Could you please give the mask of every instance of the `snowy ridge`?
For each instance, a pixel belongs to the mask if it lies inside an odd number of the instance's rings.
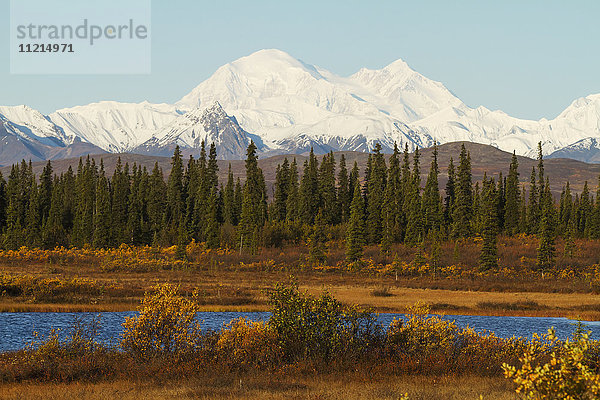
[[[199,108],[194,109],[180,116],[167,126],[157,132],[154,136],[133,151],[137,152],[155,154],[164,152],[163,149],[167,149],[170,153],[176,144],[185,149],[200,150],[203,141],[207,147],[214,142],[217,149],[217,156],[222,159],[238,159],[240,154],[244,154],[251,140],[250,135],[241,128],[234,117],[227,115],[219,103],[215,102],[211,107],[205,109]],[[256,141],[260,151],[264,149],[260,140]]]
[[[577,99],[554,119],[524,120],[482,107],[470,108],[448,90],[442,83],[428,79],[412,69],[401,59],[377,70],[363,68],[349,77],[342,77],[324,69],[301,61],[280,50],[270,49],[259,51],[222,66],[217,71],[174,104],[126,103],[106,101],[59,110],[46,116],[26,106],[0,107],[5,134],[53,147],[66,147],[78,141],[112,152],[134,151],[146,154],[167,155],[177,144],[191,154],[197,152],[202,141],[217,144],[219,157],[229,159],[244,157],[247,144],[253,139],[263,154],[302,153],[314,148],[318,152],[344,150],[369,151],[378,141],[386,152],[392,151],[395,143],[410,149],[463,140],[491,145],[503,150],[527,156],[535,156],[537,144],[541,140],[545,154],[567,154],[570,158],[594,159],[600,138],[600,94]]]
[[[176,107],[166,104],[152,104],[144,102],[138,104],[132,103],[121,103],[110,101],[97,102],[88,105],[59,110],[49,116],[50,120],[61,126],[70,137],[78,137],[87,142],[92,143],[110,152],[120,152],[129,151],[151,138],[155,132],[174,120],[180,115]]]

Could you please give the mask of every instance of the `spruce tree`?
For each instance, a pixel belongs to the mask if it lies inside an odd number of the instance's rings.
[[[135,163],[134,164],[131,177],[131,183],[129,192],[128,209],[127,224],[125,238],[126,242],[131,244],[138,245],[144,243],[144,219],[144,210],[145,186],[142,181],[143,177],[140,167],[139,169]]]
[[[225,223],[233,225],[237,225],[237,216],[235,202],[235,189],[234,178],[233,173],[231,167],[231,163],[229,163],[228,172],[228,176],[226,185],[223,192],[223,218]]]
[[[573,197],[570,188],[570,184],[568,180],[561,194],[560,202],[559,207],[559,223],[561,231],[566,232],[569,228],[573,227],[573,233],[575,236],[575,231],[573,217]]]
[[[55,177],[52,187],[51,205],[49,211],[48,217],[44,224],[42,234],[42,246],[47,249],[52,249],[58,246],[67,246],[67,232],[63,224],[63,208],[64,202],[63,198],[64,188],[64,175],[60,178]]]
[[[587,181],[585,181],[584,186],[582,192],[580,196],[579,206],[576,211],[576,215],[577,231],[581,237],[588,237],[590,224],[592,215],[592,206],[590,196],[589,189]]]
[[[309,251],[309,260],[315,264],[322,264],[326,262],[327,258],[327,237],[325,233],[326,224],[323,212],[320,209],[315,219],[315,222],[311,229],[311,233],[308,241]]]
[[[596,199],[593,211],[592,220],[592,228],[590,233],[590,237],[594,239],[600,239],[600,177],[599,177],[597,190],[596,195]],[[0,186],[1,184],[1,176],[0,178]],[[1,195],[1,188],[0,190],[0,197]],[[1,214],[0,217],[1,219]]]
[[[202,176],[205,174],[205,165],[200,167],[192,155],[190,155],[184,174],[183,183],[183,189],[185,201],[185,223],[188,230],[188,234],[192,237],[198,238],[199,234],[199,214],[196,209],[198,201],[198,195],[204,196],[205,192],[200,189]],[[203,140],[201,143],[201,152],[205,158],[205,145]]]
[[[410,161],[408,149],[408,144],[405,144],[401,166],[401,179],[400,196],[402,196],[402,209],[400,217],[400,226],[404,228],[401,233],[401,240],[405,240],[406,232],[406,228],[409,211],[413,185],[413,181],[410,166]]]
[[[288,176],[289,181],[287,186],[288,190],[288,195],[286,201],[286,220],[289,222],[296,221],[300,218],[299,209],[299,193],[298,172],[296,159],[294,159],[290,165]]]
[[[40,176],[39,193],[39,200],[40,210],[41,224],[44,224],[48,217],[51,205],[52,197],[53,176],[53,172],[52,165],[50,160],[48,160],[46,165],[43,170]]]
[[[540,201],[542,208],[539,232],[539,245],[537,249],[537,268],[543,270],[548,269],[554,266],[555,252],[555,220],[554,216],[555,212],[551,194],[548,183],[544,185],[545,190]]]
[[[383,253],[387,253],[392,243],[400,241],[402,236],[401,228],[402,201],[401,176],[399,157],[399,150],[395,143],[393,153],[389,159],[389,167],[387,173],[387,179],[384,197],[383,213],[382,217],[383,229],[382,244],[381,248]]]
[[[482,242],[482,246],[479,258],[479,269],[486,270],[497,268],[498,264],[497,235],[497,212],[496,203],[497,193],[495,189],[495,184],[493,179],[488,181],[484,179],[481,196],[482,224],[481,230]]]
[[[155,163],[151,174],[149,178],[149,187],[147,193],[147,206],[149,230],[152,238],[159,238],[164,228],[165,215],[167,206],[166,195],[167,190],[163,175],[162,169]]]
[[[367,190],[367,219],[366,223],[367,243],[377,244],[381,243],[383,229],[382,214],[383,209],[387,175],[387,170],[383,154],[381,152],[381,145],[376,143],[366,178],[365,186]]]
[[[6,225],[6,183],[0,171],[0,238],[5,229]]]
[[[88,156],[84,165],[80,158],[80,161],[75,183],[76,187],[75,212],[73,231],[73,244],[80,247],[86,244],[92,244],[93,234],[93,220],[95,204],[95,200],[97,173],[97,168],[94,161]]]
[[[359,181],[359,170],[357,162],[355,161],[349,175],[348,186],[349,191],[348,192],[348,197],[351,205],[351,203],[354,197],[354,189]]]
[[[351,205],[350,217],[348,223],[346,233],[346,256],[349,261],[354,262],[361,259],[363,252],[363,247],[365,243],[364,212],[364,204],[360,186],[361,185],[357,182],[353,191],[353,199]]]
[[[13,165],[11,169],[6,186],[6,226],[3,244],[4,248],[16,250],[21,246],[24,240],[23,234],[23,230],[25,222],[23,218],[25,207],[23,200],[23,188],[21,182],[21,175],[19,165]]]
[[[539,231],[540,217],[540,208],[539,193],[538,186],[536,182],[536,172],[535,167],[532,167],[532,170],[530,178],[529,197],[528,205],[527,210],[527,218],[528,234],[535,234]]]
[[[272,209],[273,211],[271,216],[274,221],[285,221],[287,214],[287,199],[288,197],[290,180],[289,175],[289,163],[287,158],[284,158],[283,164],[277,165],[276,172],[274,190],[274,196]]]
[[[346,164],[346,159],[343,153],[340,158],[339,171],[337,179],[338,183],[337,188],[337,198],[339,213],[339,220],[341,223],[345,223],[349,220],[350,204],[351,200],[349,196],[349,178],[347,169]]]
[[[424,240],[424,225],[422,209],[422,200],[420,192],[420,186],[421,182],[420,173],[420,156],[419,151],[417,148],[413,155],[413,164],[412,175],[406,187],[407,197],[405,197],[406,205],[406,214],[407,222],[405,238],[404,239],[406,243],[413,245],[420,243]]]
[[[205,224],[204,237],[206,244],[207,248],[218,248],[220,244],[219,235],[219,227],[217,217],[217,210],[218,198],[216,189],[211,191],[208,200],[208,205],[205,216]]]
[[[34,177],[33,174],[29,182],[28,203],[25,221],[25,240],[23,244],[33,248],[39,247],[42,245],[40,220],[41,212],[40,214],[41,207],[38,186]]]
[[[111,244],[111,228],[112,224],[111,217],[111,198],[108,179],[106,178],[103,164],[102,162],[96,187],[95,199],[94,218],[93,243],[94,247],[101,248],[109,247]]]
[[[452,156],[449,162],[447,173],[448,178],[445,190],[446,195],[444,201],[444,221],[446,227],[451,227],[453,222],[452,218],[454,211],[454,206],[456,194],[455,188],[456,182],[456,176],[455,169]]]
[[[422,208],[424,231],[426,235],[431,231],[441,231],[442,217],[441,202],[438,179],[439,174],[438,159],[438,152],[437,143],[435,143],[433,152],[431,164],[423,195]]]
[[[306,162],[305,160],[303,173],[300,184],[299,195],[300,218],[303,223],[308,224],[312,224],[320,206],[321,202],[319,190],[318,171],[318,161],[311,147],[309,158]]]
[[[519,231],[520,221],[520,206],[521,196],[519,184],[518,159],[515,152],[514,151],[509,169],[509,173],[506,181],[504,213],[504,228],[508,235],[514,235]]]
[[[240,180],[239,176],[236,181],[236,183],[234,193],[234,208],[236,225],[239,225],[241,216],[243,197],[243,192],[242,185],[240,181]]]
[[[166,198],[165,221],[168,228],[177,232],[177,226],[184,216],[183,168],[183,166],[180,148],[176,145],[171,163],[172,167],[167,183]],[[179,237],[182,235],[175,234]]]
[[[246,170],[246,181],[243,188],[242,210],[240,220],[240,231],[242,243],[246,246],[250,245],[253,252],[257,251],[258,241],[258,235],[259,231],[263,226],[266,220],[266,190],[264,178],[262,171],[258,166],[258,158],[256,154],[256,146],[252,141],[247,149]]]
[[[456,194],[452,219],[453,218],[452,233],[455,238],[460,238],[469,237],[472,233],[473,201],[471,164],[470,157],[464,145],[461,146],[460,161],[457,173]]]
[[[330,152],[323,157],[319,171],[318,180],[318,189],[320,196],[320,208],[323,213],[323,221],[326,225],[338,223],[340,217],[339,208],[337,203],[335,169],[335,159],[333,153]]]
[[[575,254],[576,247],[574,239],[575,232],[575,228],[574,223],[569,223],[569,224],[565,232],[564,249],[564,257],[573,258]]]
[[[113,175],[111,189],[111,215],[112,219],[111,226],[112,245],[119,246],[120,244],[129,242],[127,233],[128,209],[130,193],[130,179],[127,163],[124,169],[121,163],[120,156],[117,161],[116,167]]]
[[[73,229],[76,210],[76,179],[71,166],[69,166],[66,172],[61,175],[61,206],[62,224],[67,234],[71,233]]]

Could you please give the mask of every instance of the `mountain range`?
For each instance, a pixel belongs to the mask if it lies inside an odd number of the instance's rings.
[[[466,141],[490,145],[502,150],[529,157],[536,156],[538,142],[542,143],[544,154],[553,157],[566,157],[588,162],[600,162],[600,93],[577,99],[554,119],[526,120],[512,117],[501,111],[493,111],[481,106],[471,109],[441,83],[427,78],[412,69],[400,59],[379,70],[362,69],[347,78],[295,58],[281,50],[260,50],[223,66],[174,104],[126,103],[107,101],[64,109],[45,115],[27,106],[0,106],[0,165],[9,165],[24,158],[35,161],[66,158],[87,154],[132,152],[145,155],[168,156],[178,144],[185,154],[199,154],[201,141],[216,143],[219,159],[244,159],[247,145],[254,140],[262,157],[291,153],[302,154],[313,148],[318,154],[333,151],[370,151],[378,141],[385,152],[391,152],[395,144],[411,149],[429,147],[435,143]]]

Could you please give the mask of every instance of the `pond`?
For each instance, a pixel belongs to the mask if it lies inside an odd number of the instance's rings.
[[[122,324],[127,316],[135,316],[135,312],[68,313],[51,313],[26,312],[22,313],[0,313],[0,351],[17,350],[25,347],[33,338],[33,332],[36,331],[43,336],[48,334],[52,328],[60,329],[59,334],[64,337],[68,332],[74,321],[79,318],[82,322],[91,321],[95,316],[100,315],[100,325],[98,340],[107,345],[116,344],[122,332]],[[455,320],[458,326],[463,327],[469,326],[478,331],[488,330],[500,337],[508,337],[517,336],[530,337],[534,333],[546,333],[549,327],[555,327],[559,339],[569,337],[574,332],[577,322],[566,318],[521,317],[445,315],[444,320]],[[253,320],[268,320],[270,313],[266,312],[200,312],[199,316],[203,329],[219,330],[225,324],[236,318],[244,317]],[[383,313],[378,315],[379,322],[387,327],[394,318],[406,318],[405,314]],[[600,322],[586,322],[584,324],[586,330],[591,330],[591,339],[600,339]]]

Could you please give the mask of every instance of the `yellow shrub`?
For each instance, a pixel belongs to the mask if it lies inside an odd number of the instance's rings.
[[[199,346],[201,340],[200,327],[197,317],[199,306],[197,302],[198,293],[196,290],[191,299],[182,297],[177,295],[178,287],[167,284],[155,286],[153,293],[146,293],[139,315],[134,317],[128,317],[123,324],[124,330],[121,345],[123,349],[142,359],[148,359],[163,356],[181,358],[193,351]]]
[[[535,344],[529,345],[520,360],[522,364],[520,369],[505,363],[503,367],[505,377],[510,378],[517,384],[516,392],[523,395],[527,399],[573,399],[598,399],[600,394],[600,375],[596,374],[586,363],[586,353],[590,347],[589,334],[578,331],[573,339],[560,342],[557,338],[554,330],[550,329],[545,337],[554,349],[550,354],[550,360],[543,365],[533,366],[539,353],[538,349]]]
[[[219,356],[227,360],[230,365],[242,366],[251,365],[261,366],[275,363],[281,356],[275,331],[266,322],[256,322],[248,320],[244,318],[240,318],[232,321],[228,324],[220,335],[216,346]]]

